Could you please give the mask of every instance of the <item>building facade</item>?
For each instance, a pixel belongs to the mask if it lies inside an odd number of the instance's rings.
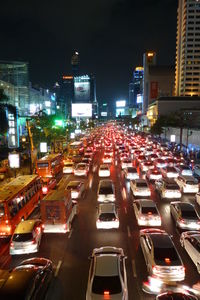
[[[138,108],[142,108],[143,98],[143,84],[144,72],[144,68],[142,67],[136,67],[133,73],[133,92],[134,96],[133,101],[133,107]]]
[[[179,0],[178,8],[177,25],[176,57],[175,85],[175,96],[200,96],[200,0]]]

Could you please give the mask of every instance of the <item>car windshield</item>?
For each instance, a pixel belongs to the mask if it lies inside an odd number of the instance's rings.
[[[99,194],[113,194],[112,186],[107,186],[109,187],[101,187],[99,191]]]
[[[116,217],[114,213],[101,213],[99,217],[99,220],[102,221],[113,221],[117,218]]]
[[[32,240],[33,237],[31,232],[27,233],[19,234],[14,234],[12,240],[15,242],[24,242]]]
[[[187,182],[186,180],[186,184],[191,185],[196,185],[198,183],[196,181],[192,181],[188,180]]]
[[[79,170],[85,170],[86,166],[85,168],[85,165],[78,165],[77,168]]]
[[[179,261],[179,258],[177,253],[174,247],[166,247],[168,248],[160,247],[155,247],[154,250],[154,256],[156,264],[158,264],[162,262],[165,262],[166,258],[169,258],[171,262],[172,261]]]
[[[141,209],[142,214],[157,214],[157,210],[156,207],[142,207],[142,211]]]
[[[100,169],[103,170],[108,170],[108,167],[104,166],[101,166]]]
[[[118,294],[122,292],[122,289],[120,280],[119,276],[94,276],[92,287],[92,293],[102,295],[104,295],[105,290],[106,291],[110,291],[109,292],[110,295],[114,294]]]
[[[73,164],[66,164],[65,167],[73,167]]]
[[[182,218],[184,218],[188,219],[186,218],[191,219],[198,219],[198,217],[195,211],[196,210],[182,210]]]

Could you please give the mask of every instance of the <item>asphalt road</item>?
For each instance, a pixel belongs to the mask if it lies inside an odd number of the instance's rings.
[[[87,179],[81,178],[79,180],[88,180],[89,184],[84,197],[78,201],[80,211],[73,222],[71,232],[67,234],[43,234],[40,250],[36,255],[23,255],[17,256],[11,259],[8,255],[4,257],[6,264],[3,264],[8,268],[15,266],[22,260],[34,256],[46,257],[52,260],[54,265],[55,276],[49,289],[45,300],[62,300],[66,299],[75,300],[80,300],[85,299],[87,285],[89,266],[90,262],[88,258],[91,254],[94,248],[109,245],[123,248],[124,252],[127,257],[126,264],[128,284],[129,299],[155,299],[155,297],[144,293],[142,290],[142,283],[147,280],[147,274],[146,267],[142,252],[139,243],[139,230],[132,207],[133,197],[130,191],[130,184],[125,181],[118,160],[118,164],[114,163],[111,168],[111,179],[113,180],[116,190],[116,201],[119,211],[120,228],[116,230],[96,230],[97,190],[99,179],[97,172],[98,168],[92,173],[92,167]],[[157,204],[162,217],[163,225],[161,227],[171,234],[186,268],[186,276],[184,284],[191,286],[199,280],[199,276],[194,265],[185,251],[181,247],[179,241],[180,234],[177,230],[169,212],[169,202],[160,200],[159,196],[154,190],[152,185],[152,198]],[[103,152],[97,152],[94,159],[93,166],[99,166]],[[183,196],[181,199],[195,203],[193,194],[188,196]],[[66,175],[69,181],[74,179],[74,175]]]

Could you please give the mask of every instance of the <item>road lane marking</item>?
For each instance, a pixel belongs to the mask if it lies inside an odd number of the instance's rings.
[[[127,208],[125,206],[124,211],[125,209],[125,214],[127,214]]]
[[[62,263],[62,260],[59,260],[59,261],[56,268],[55,272],[54,277],[57,277]]]
[[[69,239],[70,239],[73,231],[73,228],[72,228],[69,233],[68,238]]]
[[[131,233],[130,228],[128,225],[127,228],[128,237],[131,237]]]
[[[126,190],[124,186],[121,192],[123,200],[126,200],[127,196],[126,194]]]
[[[132,262],[132,266],[133,276],[135,278],[137,278],[137,274],[136,269],[135,261],[133,258]]]
[[[93,177],[91,177],[89,181],[89,188],[91,189],[93,182]]]

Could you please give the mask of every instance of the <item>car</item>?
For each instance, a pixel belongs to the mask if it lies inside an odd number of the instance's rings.
[[[88,158],[84,156],[81,161],[83,163],[87,164],[89,167],[91,164],[91,159]]]
[[[167,162],[165,160],[158,158],[159,159],[155,159],[153,162],[155,167],[158,168],[163,168],[167,167]]]
[[[147,179],[151,182],[153,182],[157,180],[162,179],[162,175],[159,169],[153,168],[155,169],[151,169],[147,171],[146,175],[146,179]]]
[[[161,218],[155,202],[152,200],[146,199],[142,199],[140,200],[136,200],[133,202],[133,206],[134,210],[138,225],[141,226],[161,226]]]
[[[200,206],[200,192],[198,192],[195,196],[196,201]]]
[[[182,196],[180,189],[180,188],[176,182],[175,183],[174,179],[162,178],[164,179],[156,180],[155,183],[155,188],[158,192],[160,195],[161,199],[165,199],[165,198],[169,199],[174,198],[181,198]]]
[[[41,241],[43,230],[43,226],[41,220],[37,220],[36,218],[35,220],[31,219],[33,220],[28,220],[22,221],[19,223],[15,229],[10,242],[9,251],[10,255],[13,255],[26,254],[38,252]]]
[[[94,249],[91,256],[91,260],[89,272],[87,288],[86,295],[86,300],[105,299],[119,299],[128,300],[128,291],[126,270],[124,253],[122,248],[118,248],[109,246]]]
[[[200,176],[200,165],[199,164],[195,164],[197,165],[194,165],[193,171],[193,175],[197,178],[199,178]]]
[[[97,229],[106,229],[119,228],[119,220],[118,215],[115,204],[113,203],[102,203],[100,204],[99,204],[97,216],[96,225]]]
[[[195,208],[191,203],[176,201],[170,203],[170,212],[172,216],[173,217],[177,227],[181,228],[179,229],[196,230],[200,230],[200,219],[198,214]]]
[[[147,268],[147,270],[150,276],[154,276],[164,282],[177,282],[185,280],[185,269],[181,259],[178,253],[170,236],[163,230],[158,229],[154,228],[150,228],[148,229],[144,229],[140,230],[140,242],[141,248],[143,253]]]
[[[194,295],[192,295],[186,292],[182,291],[178,292],[169,291],[165,292],[161,294],[157,295],[156,300],[198,300],[198,298]]]
[[[155,161],[153,160],[158,159],[158,155],[154,153],[152,155],[151,153],[148,157],[149,162],[150,161]]]
[[[195,193],[195,194],[199,192],[199,187],[198,180],[192,176],[185,176],[181,175],[183,176],[178,176],[175,180],[179,186],[182,192],[185,193]]]
[[[93,156],[93,154],[91,153],[85,152],[87,153],[85,153],[83,158],[87,159],[88,161],[92,162]],[[83,160],[83,159],[82,158],[82,160]]]
[[[132,160],[128,158],[124,158],[121,162],[121,168],[124,169],[128,167],[132,167]]]
[[[57,184],[57,182],[55,178],[45,177],[47,178],[43,177],[42,180],[42,194],[44,195],[48,194],[48,192],[52,189],[56,188]]]
[[[134,196],[142,196],[147,197],[151,195],[151,191],[146,180],[144,179],[134,179],[136,180],[131,180],[130,185],[130,187]]]
[[[72,174],[74,171],[74,163],[73,162],[69,162],[69,161],[65,163],[63,169],[63,173],[66,174]]]
[[[110,166],[105,164],[101,164],[103,165],[100,165],[98,172],[98,176],[101,177],[109,177],[110,175]]]
[[[191,168],[185,165],[180,165],[176,166],[176,169],[179,174],[179,175],[184,176],[192,176],[193,174]]]
[[[7,270],[0,271],[0,283],[1,281],[0,290],[0,299],[7,299],[9,300],[13,299],[28,300],[26,299],[32,300],[36,299],[41,300],[45,299],[46,292],[53,277],[53,265],[50,260],[45,258],[36,257],[34,258],[26,259],[19,264],[14,268],[10,270],[6,271]]]
[[[66,189],[67,192],[68,190],[71,194],[71,198],[74,199],[76,199],[81,198],[81,197],[83,194],[85,190],[85,186],[84,182],[80,181],[70,181],[67,186]]]
[[[103,159],[102,160],[104,164],[111,164],[113,161],[113,159],[111,155],[104,155]]]
[[[98,187],[97,196],[97,201],[100,202],[114,202],[116,200],[115,195],[115,191],[114,186],[112,180],[104,179],[106,180],[100,180]]]
[[[123,170],[125,175],[125,177],[128,181],[129,180],[139,179],[139,174],[137,173],[137,169],[134,167],[128,167]]]
[[[78,163],[75,168],[74,171],[74,175],[77,176],[87,176],[89,171],[89,165],[85,163]]]
[[[141,172],[146,172],[151,169],[154,169],[154,164],[150,161],[145,161],[140,163],[140,168]]]
[[[200,232],[198,231],[186,231],[181,234],[180,241],[181,245],[186,251],[195,265],[199,274],[200,274]]]
[[[142,154],[138,156],[137,156],[135,161],[136,165],[142,164],[141,163],[146,161],[146,156]]]
[[[172,178],[177,178],[179,175],[176,169],[174,169],[176,168],[172,166],[168,166],[164,168],[161,168],[161,172],[163,176],[163,177]]]

